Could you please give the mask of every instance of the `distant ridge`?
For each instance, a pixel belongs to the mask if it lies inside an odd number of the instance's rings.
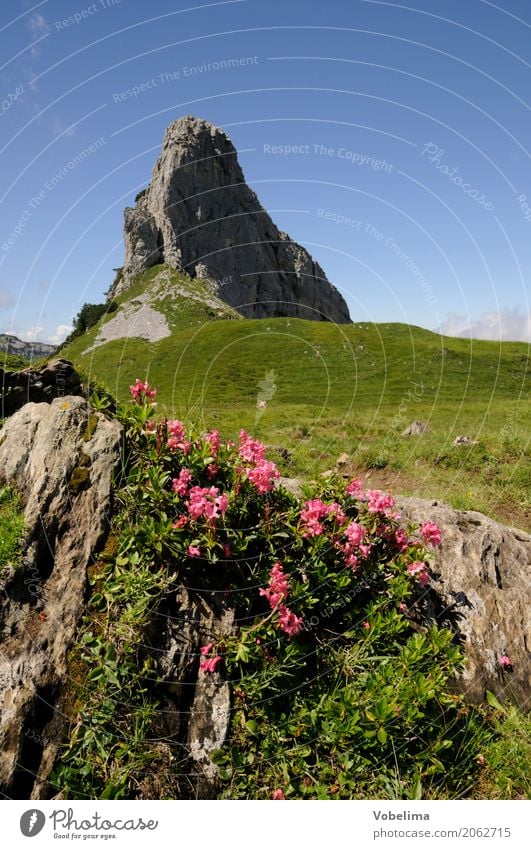
[[[30,360],[50,356],[57,348],[57,346],[40,342],[24,342],[14,335],[6,334],[0,334],[0,352],[9,355],[17,355]]]

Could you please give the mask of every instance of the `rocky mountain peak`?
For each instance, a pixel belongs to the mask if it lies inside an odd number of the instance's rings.
[[[246,317],[291,316],[344,323],[350,320],[347,306],[343,298],[308,252],[278,229],[246,182],[233,144],[223,130],[204,120],[187,115],[171,124],[165,132],[162,150],[153,170],[150,186],[137,196],[136,206],[124,211],[124,230],[126,253],[123,275],[110,292],[110,298],[129,288],[134,277],[153,265],[164,263],[193,277],[214,281],[219,297]]]

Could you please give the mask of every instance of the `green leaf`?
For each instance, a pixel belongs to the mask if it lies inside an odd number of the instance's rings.
[[[382,726],[378,731],[377,735],[377,739],[378,739],[380,743],[385,744],[387,741],[387,732],[386,732],[384,727]]]
[[[246,727],[252,734],[256,734],[258,732],[259,726],[257,721],[253,719],[246,721]]]
[[[487,700],[490,706],[502,713],[505,713],[505,709],[501,703],[500,703],[496,697],[491,691],[487,690],[486,693]]]
[[[228,755],[224,750],[220,749],[213,749],[209,754],[210,759],[215,765],[220,766],[228,762]]]

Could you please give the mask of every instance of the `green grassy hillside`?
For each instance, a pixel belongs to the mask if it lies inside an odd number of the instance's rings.
[[[468,509],[477,509],[523,527],[530,527],[531,467],[529,441],[530,353],[527,344],[454,339],[402,324],[367,324],[337,325],[292,319],[243,320],[213,296],[207,285],[159,266],[146,272],[118,300],[120,310],[147,295],[151,308],[165,316],[170,335],[154,343],[137,337],[116,339],[92,348],[102,326],[116,315],[105,316],[95,327],[60,351],[89,377],[101,381],[118,397],[126,397],[129,385],[138,376],[159,387],[161,398],[173,400],[161,411],[207,427],[216,426],[231,436],[243,427],[271,445],[289,449],[292,458],[283,464],[285,474],[310,478],[334,466],[337,457],[346,451],[350,457],[346,471],[366,475],[374,483],[402,493],[438,498]],[[430,432],[421,437],[406,439],[400,433],[416,418],[428,423]],[[480,444],[454,448],[453,439],[464,433]]]

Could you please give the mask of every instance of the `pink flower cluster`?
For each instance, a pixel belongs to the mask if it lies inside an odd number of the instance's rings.
[[[282,790],[282,789],[279,788],[274,791],[272,798],[274,800],[284,800],[286,799],[285,795]]]
[[[167,428],[169,435],[167,441],[167,445],[170,450],[181,450],[186,455],[188,455],[193,444],[185,438],[185,431],[183,423],[178,420],[171,420],[167,422]]]
[[[188,493],[189,498],[187,505],[189,514],[192,519],[197,520],[203,517],[210,521],[217,519],[220,515],[226,512],[228,505],[228,496],[225,494],[220,495],[217,487],[207,487],[193,486]]]
[[[499,658],[499,663],[502,668],[507,669],[511,668],[512,666],[512,662],[510,658],[510,657],[505,654]]]
[[[203,658],[200,662],[200,669],[206,672],[212,673],[215,672],[217,665],[221,662],[222,658],[221,655],[217,654],[210,656],[211,652],[214,647],[214,642],[200,648],[200,652]]]
[[[269,603],[271,608],[277,610],[279,627],[290,637],[295,636],[301,631],[303,618],[298,617],[283,603],[289,593],[289,582],[287,577],[283,572],[283,568],[281,562],[276,562],[269,573],[270,578],[268,588],[264,589],[260,589],[260,595],[265,596]]]
[[[133,398],[137,403],[142,404],[146,398],[147,399],[154,401],[157,393],[157,388],[150,388],[149,382],[142,382],[137,378],[134,385],[128,387]]]
[[[426,586],[429,583],[430,577],[425,563],[421,561],[416,561],[408,565],[407,569],[408,573],[416,577],[419,582],[422,586]]]
[[[346,495],[354,498],[359,497],[362,491],[362,487],[363,485],[361,480],[358,479],[354,479],[346,486],[345,491]]]
[[[247,462],[254,464],[254,468],[249,468],[245,470],[246,477],[257,489],[261,495],[272,490],[274,484],[274,480],[280,478],[280,473],[275,463],[265,459],[265,455],[266,447],[260,442],[250,437],[245,430],[240,430],[240,443],[238,451],[240,457]]]
[[[287,577],[283,572],[283,568],[280,562],[276,562],[269,573],[270,579],[268,588],[264,589],[260,589],[260,595],[265,597],[269,603],[271,608],[275,608],[279,604],[289,595],[289,582]]]
[[[366,557],[370,554],[371,546],[369,543],[364,543],[367,533],[366,529],[361,525],[355,522],[351,522],[344,531],[346,542],[339,546],[345,555],[345,563],[354,571],[358,568],[360,555]]]
[[[426,522],[421,526],[420,531],[422,538],[425,543],[435,547],[441,544],[442,537],[440,528],[434,522]]]
[[[260,494],[268,492],[273,488],[274,480],[280,478],[280,473],[274,462],[265,460],[261,460],[254,468],[247,469],[246,474],[247,479],[255,486]]]
[[[303,537],[309,538],[317,536],[323,533],[324,529],[322,522],[327,516],[332,516],[339,526],[346,521],[346,516],[340,505],[334,501],[332,504],[326,504],[319,498],[308,500],[301,511],[300,516],[301,522],[304,529]]]
[[[369,490],[364,494],[364,498],[367,502],[367,508],[369,512],[384,512],[394,506],[395,502],[394,498],[392,495],[385,493],[380,490]]]
[[[183,496],[187,494],[190,481],[192,478],[192,474],[190,470],[184,467],[180,472],[177,478],[172,479],[172,488],[173,492],[181,496]]]
[[[242,429],[239,435],[240,443],[238,452],[241,458],[250,463],[259,463],[265,459],[265,455],[266,447],[260,442],[249,436],[246,431]]]

